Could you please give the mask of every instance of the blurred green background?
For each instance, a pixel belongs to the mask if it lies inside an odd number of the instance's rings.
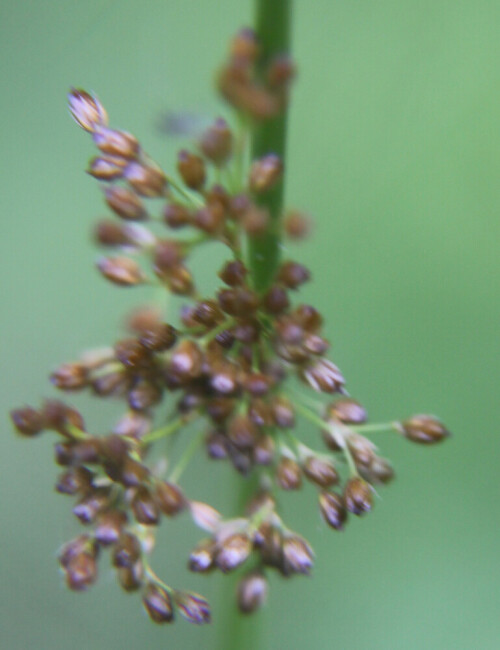
[[[314,279],[301,296],[324,310],[335,359],[347,377],[349,390],[366,405],[374,421],[424,412],[440,414],[455,436],[442,447],[422,448],[381,433],[380,448],[395,464],[399,480],[382,490],[374,512],[339,534],[326,529],[319,518],[312,489],[284,499],[288,523],[312,541],[318,558],[311,579],[272,580],[268,608],[254,620],[263,628],[258,648],[336,647],[359,650],[499,648],[499,443],[498,425],[499,351],[500,77],[500,4],[494,0],[344,1],[297,1],[294,19],[294,48],[300,71],[291,113],[286,203],[309,210],[317,220],[313,239],[291,252],[312,268]],[[112,290],[93,270],[94,251],[87,236],[95,217],[105,213],[96,184],[82,172],[94,148],[68,117],[64,95],[71,84],[96,91],[107,107],[113,124],[135,133],[152,156],[171,169],[180,141],[170,140],[156,128],[167,111],[188,111],[204,118],[225,111],[212,92],[211,79],[231,33],[251,19],[251,3],[231,0],[125,0],[115,1],[22,0],[0,4],[2,192],[1,289],[2,372],[1,411],[54,394],[45,376],[57,363],[74,358],[80,350],[115,340],[122,314],[148,293]],[[226,578],[204,579],[184,571],[185,556],[199,535],[186,521],[164,527],[155,556],[158,572],[174,584],[197,590],[214,600],[214,625],[203,629],[180,622],[170,628],[154,627],[141,610],[139,597],[121,593],[104,561],[99,582],[88,594],[67,593],[56,567],[56,548],[78,532],[68,500],[53,493],[52,436],[30,441],[16,439],[4,415],[0,507],[0,645],[6,649],[217,648],[223,636],[221,610],[234,606],[218,596]],[[201,462],[186,473],[186,489],[231,514],[234,475],[228,468]],[[93,426],[104,427],[119,409],[78,398]],[[212,255],[200,257],[196,268],[204,273],[216,268]],[[304,428],[303,436],[313,441],[317,434]]]

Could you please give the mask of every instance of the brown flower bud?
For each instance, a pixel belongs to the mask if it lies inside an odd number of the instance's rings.
[[[211,614],[208,602],[204,598],[197,594],[189,592],[175,592],[175,602],[179,612],[187,621],[196,624],[205,624],[210,622],[211,618]]]
[[[363,436],[353,433],[352,433],[347,436],[346,441],[357,468],[362,467],[369,468],[373,462],[375,455],[375,445],[369,440]]]
[[[285,216],[284,223],[285,234],[291,239],[296,240],[301,240],[307,237],[310,233],[312,226],[312,219],[307,215],[298,211],[294,211],[289,213]]]
[[[243,533],[235,533],[223,540],[220,545],[216,558],[216,563],[218,567],[223,573],[227,573],[235,569],[244,563],[248,558],[252,549],[252,545],[251,541],[247,535]]]
[[[104,108],[97,98],[83,90],[72,88],[68,96],[69,108],[72,116],[79,126],[88,132],[92,132],[99,126],[106,126],[108,122],[107,114]]]
[[[212,539],[206,539],[201,541],[191,553],[189,559],[188,567],[192,572],[205,573],[211,570],[214,566],[214,561],[216,545]]]
[[[141,345],[148,350],[156,352],[161,352],[170,349],[177,342],[177,334],[174,327],[166,323],[164,324],[160,324],[145,331],[143,333],[140,339]]]
[[[96,145],[103,153],[126,158],[135,158],[139,151],[139,144],[136,138],[130,134],[120,130],[115,130],[102,125],[94,129],[93,138]]]
[[[297,323],[304,329],[310,332],[316,332],[321,328],[323,320],[321,314],[313,307],[309,305],[300,305],[293,311],[293,316]]]
[[[62,568],[66,569],[73,558],[84,553],[94,558],[98,557],[99,548],[95,540],[88,534],[81,534],[64,545],[60,550],[58,554],[58,560]]]
[[[259,237],[265,233],[269,224],[269,214],[268,210],[252,205],[243,214],[240,219],[241,224],[247,235],[251,237]]]
[[[90,470],[83,466],[78,466],[71,468],[60,476],[56,485],[56,489],[59,493],[71,495],[75,495],[79,493],[83,494],[89,490],[92,484],[92,479],[94,475]]]
[[[73,458],[72,456],[73,444],[68,442],[59,442],[54,445],[54,450],[55,462],[59,465],[64,466],[71,465]]]
[[[296,289],[301,285],[310,279],[310,272],[306,267],[298,263],[291,261],[286,261],[280,266],[277,277],[278,281],[283,283],[288,289]]]
[[[375,456],[372,461],[369,467],[360,467],[359,472],[364,479],[371,483],[380,483],[385,484],[390,482],[395,476],[394,470],[388,460],[377,456]]]
[[[121,218],[127,220],[143,220],[148,216],[141,200],[134,191],[128,188],[114,185],[105,189],[105,200],[109,207]]]
[[[141,562],[137,562],[131,567],[118,568],[117,575],[120,585],[124,591],[129,592],[135,591],[141,588],[144,574],[144,568]]]
[[[216,510],[206,503],[195,501],[190,501],[189,505],[192,518],[194,523],[199,527],[209,532],[215,532],[219,525],[221,520],[221,515]]]
[[[90,161],[88,169],[86,170],[88,174],[101,181],[107,182],[121,178],[123,174],[124,166],[126,162],[124,159],[112,156],[96,156]]]
[[[159,520],[159,514],[157,506],[148,488],[144,486],[137,487],[137,489],[131,503],[131,507],[134,515],[138,523],[145,525],[156,525]]]
[[[240,286],[244,284],[248,271],[243,263],[239,260],[232,260],[227,262],[218,274],[223,282],[230,286]]]
[[[372,489],[369,483],[358,477],[353,477],[347,481],[344,491],[344,500],[347,510],[356,515],[361,515],[371,510],[373,503]]]
[[[146,197],[158,197],[164,194],[167,184],[166,178],[164,173],[157,165],[151,164],[146,165],[133,160],[127,166],[124,171],[124,177],[132,188],[139,194]]]
[[[234,400],[230,398],[222,397],[217,397],[210,400],[207,405],[207,412],[210,417],[216,422],[222,422],[230,416],[234,409]]]
[[[205,164],[202,158],[185,150],[179,151],[178,158],[177,169],[184,182],[190,189],[199,190],[203,187],[206,177]]]
[[[286,290],[280,286],[274,285],[268,290],[263,299],[263,307],[269,314],[279,314],[285,311],[289,307],[290,303]]]
[[[296,68],[294,63],[290,56],[284,54],[274,57],[271,61],[268,67],[266,75],[268,84],[272,87],[279,89],[287,86],[294,78],[296,74]]]
[[[300,371],[300,376],[315,390],[319,392],[334,393],[341,390],[345,383],[343,376],[338,368],[333,363],[326,359],[320,358],[305,365]]]
[[[236,365],[229,362],[220,362],[213,365],[210,380],[210,385],[216,393],[224,395],[233,395],[238,389],[238,369]]]
[[[249,372],[244,379],[244,388],[254,397],[263,397],[269,392],[271,385],[271,379],[263,373],[259,372]]]
[[[311,455],[306,458],[303,465],[303,470],[308,479],[312,481],[321,487],[325,488],[338,483],[339,477],[334,465],[333,462],[314,455]]]
[[[128,394],[128,403],[131,409],[139,411],[146,410],[161,400],[162,390],[160,386],[153,381],[149,381],[145,378],[137,377],[133,386]]]
[[[220,231],[224,224],[225,215],[224,208],[218,203],[214,203],[198,210],[193,217],[193,226],[207,233],[212,235]]]
[[[251,28],[245,27],[240,30],[232,39],[230,45],[230,53],[232,57],[239,59],[244,59],[250,61],[255,61],[259,52],[259,48],[256,33]]]
[[[218,292],[218,297],[219,305],[224,311],[230,315],[244,318],[252,315],[257,308],[259,303],[258,296],[251,290],[243,287],[238,289],[224,289]]]
[[[286,397],[278,396],[272,399],[271,406],[271,411],[274,421],[279,428],[292,428],[295,423],[295,416],[292,404]]]
[[[287,535],[283,541],[283,570],[286,575],[290,573],[300,573],[308,575],[313,565],[313,559],[314,555],[312,549],[306,540],[296,535]]]
[[[255,425],[247,415],[241,414],[236,414],[231,420],[227,432],[228,437],[238,449],[245,449],[252,448],[256,441],[258,435],[258,431]]]
[[[114,352],[116,359],[126,367],[133,369],[141,366],[146,358],[147,354],[145,349],[137,339],[133,338],[128,338],[116,342],[114,346]]]
[[[125,568],[132,568],[141,555],[141,546],[137,537],[131,533],[127,532],[123,532],[113,549],[112,559],[114,567]]]
[[[72,426],[83,431],[85,430],[85,425],[81,414],[75,409],[70,407],[58,400],[45,400],[41,413],[46,428],[56,430],[62,435],[72,438],[71,434],[68,427]]]
[[[203,154],[212,162],[217,166],[222,166],[228,159],[232,155],[233,137],[226,121],[219,117],[202,135],[200,141],[200,148]]]
[[[405,420],[400,423],[400,429],[404,436],[411,441],[423,444],[431,444],[439,442],[443,440],[451,434],[438,419],[430,415],[415,415],[410,418]]]
[[[187,296],[193,293],[194,288],[193,277],[189,270],[184,265],[179,265],[171,270],[166,278],[167,284],[170,291],[175,294]]]
[[[127,522],[127,515],[123,512],[119,510],[108,510],[98,515],[95,531],[96,540],[103,546],[107,546],[116,543],[119,539]]]
[[[351,398],[345,397],[339,399],[335,402],[327,406],[326,411],[326,418],[331,419],[338,420],[344,423],[351,424],[361,424],[365,422],[367,418],[366,410],[364,408],[359,402]]]
[[[301,473],[301,469],[298,463],[294,460],[286,456],[282,456],[276,470],[276,481],[281,488],[285,490],[294,490],[300,488],[302,483]]]
[[[128,487],[137,487],[147,479],[149,475],[149,469],[144,465],[130,456],[127,456],[124,461],[121,473],[121,479],[124,485]]]
[[[94,231],[94,239],[98,245],[106,247],[124,246],[130,243],[122,223],[109,219],[102,219],[96,225]]]
[[[173,229],[181,228],[190,224],[191,220],[191,216],[189,210],[185,206],[178,204],[171,203],[166,205],[163,214],[164,221],[166,225]]]
[[[272,188],[281,177],[283,170],[283,164],[280,158],[275,154],[268,154],[253,162],[251,167],[249,179],[249,186],[251,191],[257,193],[262,193]]]
[[[37,435],[43,430],[45,423],[45,418],[43,417],[43,413],[31,407],[28,406],[12,410],[10,414],[11,419],[18,433],[25,436],[30,437]]]
[[[200,375],[202,368],[203,358],[203,354],[197,344],[188,339],[184,339],[172,351],[169,366],[170,371],[176,375],[182,380],[187,380],[192,379]]]
[[[72,557],[65,568],[67,585],[71,590],[80,591],[84,590],[96,581],[97,577],[97,563],[95,557],[88,553],[81,553]]]
[[[264,576],[259,572],[255,571],[248,574],[241,579],[238,585],[237,592],[237,602],[240,611],[245,614],[249,614],[259,609],[265,602],[267,595],[267,582]]]
[[[153,583],[149,583],[146,588],[143,598],[143,603],[146,610],[152,621],[159,624],[172,622],[174,619],[174,611],[171,596],[166,590],[157,584]]]
[[[60,366],[51,376],[52,383],[58,388],[62,390],[77,390],[87,386],[88,370],[82,363],[67,363]]]
[[[98,270],[110,281],[119,286],[134,286],[145,282],[145,276],[137,263],[132,259],[125,257],[109,257],[98,260],[97,266]]]
[[[105,488],[95,488],[87,495],[73,508],[73,512],[78,519],[84,524],[92,523],[95,519],[98,513],[101,512],[109,506],[109,491]]]
[[[155,489],[155,499],[158,506],[163,513],[168,516],[172,516],[177,514],[185,508],[187,502],[180,488],[175,484],[160,480],[156,482]]]
[[[321,514],[328,525],[336,530],[342,530],[347,517],[347,512],[345,508],[343,500],[341,496],[334,492],[325,492],[327,491],[319,493],[319,503]]]

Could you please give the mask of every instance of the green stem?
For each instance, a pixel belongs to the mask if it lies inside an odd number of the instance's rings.
[[[282,213],[284,184],[281,180],[275,187],[257,199],[259,206],[269,211],[270,219],[268,231],[263,235],[250,241],[248,251],[248,262],[253,286],[261,294],[271,285],[279,263],[280,239],[279,221]],[[257,74],[262,77],[267,65],[274,56],[289,53],[292,0],[255,0],[255,31],[260,45],[260,58],[257,68]],[[230,650],[254,649],[259,647],[259,614],[250,617],[240,614],[236,608],[234,590],[234,581],[228,579],[228,585],[224,591],[224,600],[222,611],[227,613],[221,623],[221,642],[218,648]],[[287,117],[286,110],[277,117],[252,126],[251,135],[251,160],[271,153],[277,154],[284,162],[286,149],[286,133]],[[257,487],[252,477],[248,477],[239,489],[237,496],[238,513],[242,512]]]
[[[267,233],[249,242],[249,264],[255,288],[260,292],[265,291],[271,284],[279,262],[280,240],[280,231],[279,222],[283,207],[284,183],[282,179],[270,190],[257,199],[258,204],[269,211],[270,223]],[[292,0],[256,0],[256,15],[255,28],[261,50],[257,73],[262,75],[273,56],[290,53],[290,33]],[[286,138],[287,114],[286,110],[276,117],[254,125],[251,136],[251,154],[252,160],[270,153],[277,154],[284,162],[286,150]]]

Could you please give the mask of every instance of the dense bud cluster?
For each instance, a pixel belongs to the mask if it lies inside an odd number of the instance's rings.
[[[188,568],[197,573],[242,571],[236,598],[241,612],[250,613],[261,607],[267,596],[267,574],[271,569],[285,576],[310,573],[315,556],[307,540],[288,529],[278,511],[275,492],[300,490],[307,482],[316,488],[320,514],[328,526],[341,531],[351,515],[362,515],[373,509],[374,485],[390,481],[394,471],[365,434],[390,428],[411,441],[429,444],[449,435],[438,419],[424,414],[385,425],[368,424],[364,406],[347,395],[342,371],[326,357],[329,345],[322,332],[323,318],[316,308],[296,300],[296,291],[311,278],[307,268],[293,260],[283,259],[265,291],[257,291],[245,253],[249,241],[266,231],[269,215],[256,198],[273,187],[283,174],[283,162],[273,151],[245,166],[245,133],[234,132],[225,120],[219,117],[201,136],[196,149],[179,151],[177,162],[178,179],[166,173],[148,156],[135,136],[108,126],[108,115],[96,97],[74,88],[68,97],[75,122],[91,135],[98,152],[89,164],[88,173],[102,183],[103,197],[113,216],[100,220],[94,231],[96,242],[110,253],[98,261],[97,268],[115,286],[130,287],[147,282],[186,299],[178,319],[169,323],[154,309],[139,309],[129,319],[130,335],[105,348],[85,353],[80,359],[63,364],[50,375],[54,386],[65,392],[89,391],[98,398],[120,398],[126,408],[119,422],[103,436],[90,431],[78,410],[57,400],[48,400],[38,409],[23,407],[11,412],[18,433],[29,438],[48,430],[56,433],[55,462],[62,468],[55,490],[74,499],[73,514],[87,530],[64,546],[58,557],[70,590],[85,590],[96,581],[101,553],[107,549],[119,583],[125,591],[140,591],[146,612],[155,623],[170,623],[179,615],[198,625],[210,621],[210,608],[202,596],[170,587],[151,570],[150,561],[156,529],[163,519],[184,514],[208,534],[189,555]],[[255,120],[277,116],[286,103],[294,66],[284,56],[272,61],[262,77],[253,73],[259,50],[254,33],[245,29],[232,41],[230,59],[219,74],[219,88],[229,103]],[[256,492],[236,518],[225,518],[208,504],[187,497],[178,482],[193,455],[203,446],[210,460],[227,460],[243,478],[256,476]],[[213,241],[222,243],[230,255],[217,274],[224,285],[212,295],[200,295],[189,263],[194,250]],[[188,440],[177,464],[165,475],[149,455],[155,444],[178,431]],[[324,445],[320,451],[302,442],[293,431],[299,419],[312,423]],[[293,210],[284,219],[286,232],[295,240],[305,236],[310,218]],[[328,397],[326,403],[309,398],[296,384]],[[171,410],[165,419],[165,400]]]

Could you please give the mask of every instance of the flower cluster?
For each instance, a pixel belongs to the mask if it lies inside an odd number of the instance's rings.
[[[202,133],[195,149],[179,151],[176,176],[167,174],[148,156],[134,135],[109,127],[107,112],[95,96],[73,88],[68,99],[75,122],[90,134],[98,151],[87,172],[99,181],[112,217],[99,221],[95,229],[96,242],[110,252],[98,261],[99,272],[115,286],[155,285],[185,300],[177,321],[168,323],[155,309],[139,309],[129,318],[130,336],[116,341],[112,347],[90,351],[55,370],[50,379],[57,388],[67,392],[87,390],[99,398],[121,398],[126,408],[120,420],[105,436],[91,432],[76,409],[58,400],[48,400],[38,409],[23,406],[11,413],[17,431],[28,438],[46,430],[56,432],[55,461],[63,468],[55,490],[77,499],[72,511],[86,530],[62,548],[59,558],[69,589],[84,590],[97,580],[99,553],[108,548],[119,584],[126,591],[140,590],[146,611],[155,623],[172,622],[177,614],[196,624],[210,621],[210,606],[200,595],[171,587],[156,575],[149,564],[160,519],[186,513],[208,534],[189,555],[189,570],[203,574],[217,569],[226,574],[244,565],[236,595],[241,612],[254,612],[266,599],[268,571],[273,569],[284,576],[310,573],[314,554],[308,542],[286,526],[277,509],[276,490],[298,490],[306,480],[316,488],[319,512],[329,527],[342,531],[350,515],[363,515],[373,507],[374,486],[393,479],[392,467],[365,435],[381,430],[392,430],[417,443],[437,443],[449,434],[434,416],[421,415],[386,424],[368,424],[365,409],[347,394],[342,372],[326,356],[329,345],[322,332],[322,316],[315,307],[295,301],[297,290],[311,277],[307,268],[291,259],[283,259],[265,291],[258,291],[247,256],[248,246],[266,233],[271,217],[261,199],[282,180],[283,162],[273,151],[248,163],[248,130],[256,121],[272,119],[284,109],[295,67],[285,56],[271,61],[261,77],[254,73],[259,50],[254,33],[245,29],[232,41],[230,58],[217,77],[221,94],[243,117],[239,133],[220,117]],[[227,519],[208,504],[188,498],[180,484],[181,474],[201,447],[212,461],[227,459],[247,483],[254,476],[256,487],[243,513]],[[224,286],[211,296],[200,295],[188,261],[198,247],[216,241],[222,243],[230,255],[218,274]],[[175,437],[187,443],[173,468],[152,458],[156,442]],[[283,215],[283,236],[298,238],[307,233],[308,217],[296,211]],[[320,451],[301,441],[294,432],[299,417],[315,425],[325,445]],[[328,396],[326,404],[307,396],[298,385]],[[167,394],[171,412],[160,420]]]

